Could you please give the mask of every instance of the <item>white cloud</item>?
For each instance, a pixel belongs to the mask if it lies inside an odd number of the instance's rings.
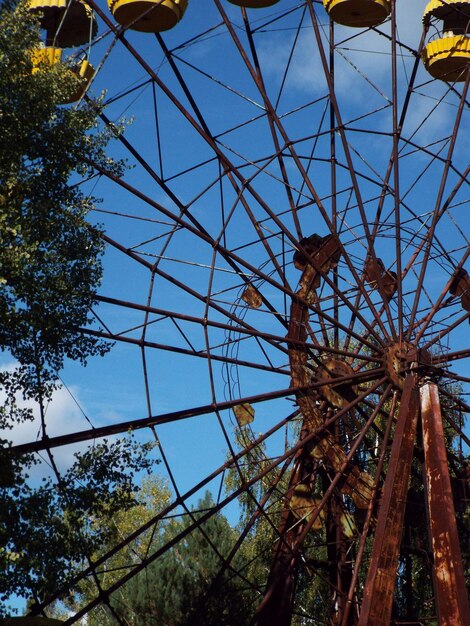
[[[350,62],[337,55],[335,81],[336,92],[341,95],[347,95],[354,100],[360,100],[364,95],[362,89],[367,83],[360,73],[364,74],[369,80],[379,85],[390,84],[391,46],[389,39],[371,30],[354,29],[336,25],[335,32],[336,42],[345,42],[340,46],[341,52]],[[300,32],[287,77],[285,89],[308,92],[317,95],[326,91],[326,83],[314,34],[312,28],[305,28]],[[294,40],[294,34],[278,33],[259,43],[259,55],[262,62],[263,72],[272,78],[276,78],[280,86]],[[419,43],[423,28],[422,16],[427,0],[418,0],[414,2],[397,3],[397,30],[400,40],[406,45],[416,49]],[[316,14],[326,34],[326,16],[320,8]],[[390,24],[386,23],[379,28],[385,33],[390,33]],[[324,37],[323,46],[328,57],[328,45]],[[399,54],[408,55],[407,51],[399,49]],[[359,72],[352,65],[358,68]]]
[[[82,412],[82,404],[80,400],[80,392],[78,387],[73,386],[68,389],[62,386],[53,392],[52,397],[46,408],[45,418],[47,436],[52,437],[90,428]],[[11,429],[0,430],[0,438],[9,440],[15,445],[32,442],[39,440],[42,436],[42,432],[39,407],[33,400],[25,400],[17,393],[16,400],[19,408],[32,408],[34,420],[17,424]],[[60,469],[66,469],[73,461],[73,454],[78,450],[83,448],[83,443],[57,448],[53,451],[55,459]],[[8,363],[0,367],[1,371],[14,371],[15,363]],[[0,403],[4,402],[5,396],[4,392],[0,389]]]

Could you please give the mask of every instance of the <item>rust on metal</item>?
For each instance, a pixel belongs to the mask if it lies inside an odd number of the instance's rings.
[[[293,495],[290,499],[289,506],[295,517],[300,520],[309,520],[316,511],[322,499],[320,499],[313,497],[311,488],[308,484],[300,483],[294,489]],[[320,530],[324,525],[326,514],[325,510],[321,509],[318,515],[315,519],[311,527],[312,530]]]
[[[348,363],[339,359],[327,359],[318,369],[318,378],[327,378],[332,381],[328,384],[320,387],[319,391],[326,399],[329,403],[338,408],[343,408],[357,396],[357,386],[349,384],[339,383],[334,383],[335,377],[354,376],[354,371]]]
[[[297,293],[300,299],[292,302],[290,312],[289,329],[287,337],[288,341],[288,350],[291,374],[291,385],[294,390],[299,390],[296,394],[297,403],[301,411],[307,432],[311,432],[321,427],[324,422],[324,414],[319,404],[319,396],[317,390],[306,393],[299,391],[311,382],[311,372],[308,367],[308,351],[298,342],[305,342],[307,338],[307,325],[309,317],[309,310],[307,304],[315,300],[319,277],[312,265],[308,264],[304,268],[300,282],[300,288]],[[346,475],[343,487],[343,492],[350,495],[358,508],[367,508],[372,492],[373,479],[365,472],[361,471],[356,467],[350,466]],[[338,473],[347,459],[343,449],[330,433],[325,432],[312,449],[311,454],[313,458],[323,460]],[[314,254],[322,268],[330,268],[335,267],[339,259],[339,251],[337,242],[331,235],[321,239],[321,246]],[[313,235],[309,238],[312,246],[319,246],[319,235]],[[341,408],[346,408],[353,399],[346,402],[341,402]],[[350,368],[345,364],[346,376],[351,373]],[[297,343],[290,343],[292,339]]]
[[[289,507],[293,514],[298,520],[303,521],[311,522],[309,531],[316,531],[325,528],[327,515],[326,508],[322,506],[322,499],[313,495],[312,486],[303,482],[295,486],[289,502]],[[354,516],[346,510],[340,509],[337,519],[340,531],[343,538],[348,539],[352,538],[357,532]]]
[[[262,304],[262,297],[260,293],[253,285],[249,284],[244,290],[240,298],[249,306],[256,309],[260,308]]]
[[[407,360],[409,364],[415,363],[421,367],[425,369],[433,364],[433,359],[429,351],[423,348],[413,347],[407,352]]]
[[[470,624],[470,612],[465,583],[461,552],[458,536],[451,482],[448,467],[447,456],[438,391],[437,385],[428,382],[421,390],[421,409],[425,458],[425,475],[428,517],[428,526],[434,559],[433,568],[436,603],[440,626],[465,626]]]
[[[451,285],[449,290],[452,295],[461,296],[461,303],[464,310],[470,311],[470,277],[468,273],[465,269],[461,268],[455,274]]]
[[[314,233],[311,236],[303,238],[299,243],[301,250],[297,250],[294,254],[293,261],[296,268],[302,271],[309,265],[307,255],[314,260],[322,271],[326,273],[337,265],[341,256],[341,249],[339,244],[333,235],[329,235],[322,237]],[[318,275],[318,280],[321,278]]]
[[[233,407],[233,412],[240,428],[250,423],[254,420],[255,411],[251,404],[247,402],[240,404]]]
[[[391,381],[397,388],[402,389],[404,385],[407,367],[409,363],[408,353],[413,350],[413,346],[410,343],[402,341],[403,342],[393,342],[386,346],[384,352],[384,357],[385,367]]]
[[[419,405],[419,398],[415,373],[410,373],[406,377],[392,445],[390,460],[379,510],[377,524],[358,626],[390,626],[393,598],[405,511],[406,498],[408,490],[418,417]]]
[[[382,260],[378,257],[374,258],[370,255],[366,261],[364,270],[366,279],[367,281],[373,289],[378,289],[387,301],[391,299],[397,290],[397,274],[391,270],[387,270],[384,265]]]

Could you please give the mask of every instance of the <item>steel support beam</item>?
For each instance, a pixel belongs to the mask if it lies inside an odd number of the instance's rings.
[[[429,536],[434,558],[433,567],[434,590],[440,626],[465,626],[470,624],[470,612],[465,583],[461,552],[457,530],[455,511],[452,493],[438,390],[435,384],[429,383],[421,388],[421,410],[425,459],[425,477]]]
[[[379,510],[377,525],[358,626],[390,626],[397,567],[403,527],[405,508],[418,419],[419,403],[419,395],[414,374],[408,374],[405,380],[393,441],[390,460]]]
[[[267,590],[262,602],[258,608],[256,622],[260,626],[290,626],[291,623],[298,564],[300,556],[298,548],[298,540],[304,525],[296,523],[297,521],[290,510],[286,507],[283,511],[279,532],[283,541],[278,541],[267,584]]]

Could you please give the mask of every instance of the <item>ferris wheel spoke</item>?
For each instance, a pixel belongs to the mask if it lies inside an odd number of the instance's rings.
[[[414,331],[416,334],[416,341],[418,341],[422,338],[432,321],[434,317],[442,305],[444,300],[455,283],[456,282],[456,278],[464,267],[465,263],[470,255],[470,246],[469,246],[461,260],[455,268],[454,272],[449,279],[440,295],[438,297],[434,304],[431,305],[429,312],[425,318],[417,321],[415,324]]]
[[[199,317],[159,308],[153,306],[120,300],[102,295],[97,295],[97,301],[102,303],[125,307],[133,310],[142,311],[163,318],[169,318],[180,321],[191,323],[201,327],[206,326],[211,328],[231,331],[235,330],[233,324],[221,322],[209,318]],[[381,357],[358,353],[317,343],[305,342],[291,338],[288,343],[304,347],[311,353],[328,354],[340,356],[369,363],[376,363],[381,361]],[[246,336],[266,340],[275,348],[287,354],[287,348],[283,347],[286,341],[285,334],[279,335],[264,332],[248,325],[240,318],[233,314],[232,321],[236,323],[236,333]],[[119,340],[121,334],[114,333],[114,337]],[[224,312],[228,317],[228,311]],[[108,330],[109,335],[113,334]]]
[[[393,192],[395,220],[395,241],[396,273],[399,278],[402,274],[402,268],[401,213],[400,186],[399,137],[398,114],[397,61],[396,1],[392,0],[391,5],[391,37],[392,57],[391,61],[392,81],[392,122],[393,144],[392,152],[393,168],[393,182],[394,188]],[[397,280],[398,336],[400,342],[403,337],[403,285],[401,280]]]
[[[395,390],[393,397],[389,415],[387,421],[384,436],[382,440],[381,447],[374,479],[373,490],[374,497],[370,501],[362,531],[360,536],[349,588],[345,605],[343,618],[341,626],[348,626],[349,615],[355,600],[357,582],[365,556],[366,541],[369,534],[374,512],[375,502],[380,486],[381,476],[388,451],[388,443],[396,413],[398,402],[398,395]]]
[[[271,364],[265,364],[234,358],[224,355],[214,354],[213,349],[204,351],[186,348],[176,345],[158,343],[140,338],[134,338],[123,335],[101,331],[94,331],[90,329],[82,329],[85,334],[109,340],[115,342],[117,341],[126,344],[138,346],[175,354],[179,354],[206,360],[212,360],[220,362],[262,371],[274,373],[281,375],[289,375],[288,371],[282,367],[276,367]],[[217,349],[224,346],[216,346]]]
[[[407,334],[407,339],[409,340],[411,332],[416,316],[420,296],[420,292],[425,276],[431,249],[432,242],[441,211],[441,207],[449,172],[450,164],[452,160],[458,130],[460,125],[467,92],[470,80],[470,74],[468,71],[466,81],[465,81],[453,130],[452,138],[450,143],[444,168],[437,196],[431,224],[427,234],[427,244],[424,252],[418,284],[411,312],[409,330]]]
[[[280,145],[274,121],[270,109],[266,111],[271,134],[281,173],[295,227],[298,240],[302,239],[302,234],[300,222],[298,218],[297,211],[294,201],[284,160],[282,153],[283,149]],[[265,102],[268,98],[264,84],[255,45],[245,9],[242,9],[244,23],[250,46],[251,52],[254,62],[255,71],[258,78],[258,86]]]
[[[328,66],[319,28],[315,10],[310,2],[308,6],[317,44],[321,59],[326,81],[328,85],[330,100],[332,104],[341,141],[357,203],[360,214],[369,253],[374,263],[377,264],[377,260],[372,237],[369,227],[359,186],[348,142],[345,134],[345,130],[335,94],[333,82],[329,73]],[[380,314],[378,314],[366,290],[363,290],[363,295],[384,335],[388,338],[388,334],[383,325]],[[392,337],[396,337],[394,325],[391,313],[387,299],[384,296],[383,301],[384,308],[387,315],[390,330]],[[360,278],[353,268],[350,268],[360,288],[362,287],[362,282]]]
[[[389,190],[389,182],[392,174],[398,167],[399,158],[398,147],[398,142],[402,137],[402,130],[409,108],[410,101],[416,76],[420,61],[419,56],[424,44],[425,37],[423,33],[411,74],[408,84],[402,108],[399,123],[395,121],[396,111],[394,114],[394,144],[383,181],[376,214],[371,234],[371,241],[374,246],[379,231],[381,217],[386,197]],[[395,188],[393,192],[395,200],[395,211],[399,210],[400,203],[402,203],[405,196],[401,200]],[[399,324],[402,324],[403,307],[399,307]],[[355,305],[359,308],[360,300],[360,295],[358,294]],[[395,93],[393,100],[394,111],[395,111],[397,98]],[[391,36],[392,45],[396,45],[396,37]],[[398,280],[400,292],[402,290],[402,280]],[[398,276],[402,276],[401,268],[397,272]],[[397,252],[397,260],[401,255],[401,248],[399,255]],[[382,311],[378,311],[380,316]]]
[[[265,104],[276,124],[282,136],[307,187],[314,198],[318,208],[320,210],[324,220],[329,229],[330,233],[334,234],[334,229],[330,218],[329,218],[318,194],[315,190],[293,146],[265,92],[261,91],[265,99]],[[214,0],[216,5],[226,24],[231,36],[245,63],[255,83],[259,88],[259,81],[256,80],[256,73],[249,61],[238,38],[226,14],[218,0]],[[382,320],[378,317],[375,309],[361,281],[347,255],[345,255],[345,261],[355,278],[358,287],[362,292],[385,335],[388,335],[383,325]],[[268,206],[265,209],[285,232],[285,227],[272,213]],[[338,295],[349,308],[352,308],[351,303],[343,297],[342,293],[337,290]],[[334,283],[325,275],[324,278],[332,289],[336,289]],[[342,129],[340,117],[338,123],[340,133]],[[358,187],[356,179],[354,177],[355,188],[358,192]],[[292,236],[289,231],[285,234],[292,240]],[[315,262],[310,259],[309,260],[315,267]],[[358,201],[360,204],[360,194]],[[363,318],[360,322],[364,323]],[[363,222],[366,226],[364,218]]]
[[[437,355],[433,358],[433,362],[437,363],[442,362],[447,363],[456,360],[465,359],[470,356],[470,349],[466,349],[453,352],[449,352],[444,355]]]

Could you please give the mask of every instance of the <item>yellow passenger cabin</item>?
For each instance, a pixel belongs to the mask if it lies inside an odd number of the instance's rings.
[[[60,102],[60,104],[67,104],[75,102],[82,98],[90,83],[94,75],[94,69],[87,59],[82,60],[66,64],[68,75],[74,78],[72,82],[75,86],[75,88],[66,99]],[[43,69],[47,69],[47,66],[62,63],[63,49],[56,47],[48,46],[33,51],[32,62],[33,66],[32,73],[34,74]]]
[[[188,0],[108,0],[108,5],[111,12],[118,23],[127,28],[142,32],[160,32],[173,28],[182,18],[186,10],[188,4]]]
[[[29,10],[36,15],[42,29],[46,30],[46,44],[63,48],[83,45],[96,35],[97,27],[93,12],[88,4],[81,0],[29,0]]]
[[[332,20],[340,24],[347,26],[360,28],[376,26],[382,23],[389,17],[391,10],[391,5],[389,0],[323,0],[324,6]]]
[[[70,70],[74,76],[76,85],[75,89],[66,100],[63,101],[63,104],[72,103],[81,99],[85,93],[94,75],[95,71],[94,67],[89,62],[86,58],[75,64],[70,66]]]
[[[465,80],[470,63],[470,0],[431,0],[426,7],[423,18],[425,27],[437,30],[437,35],[433,36],[424,48],[422,58],[427,71],[435,78],[451,82],[461,82]]]
[[[97,32],[97,24],[91,7],[82,0],[29,0],[29,10],[36,16],[42,29],[46,31],[45,46],[33,51],[32,56],[32,73],[34,74],[51,66],[64,63],[63,58],[63,48],[89,45],[86,54],[81,52],[79,60],[65,61],[66,75],[73,77],[72,83],[77,86],[62,104],[78,101],[83,96],[93,77],[94,69],[87,58],[91,45],[92,40]]]

